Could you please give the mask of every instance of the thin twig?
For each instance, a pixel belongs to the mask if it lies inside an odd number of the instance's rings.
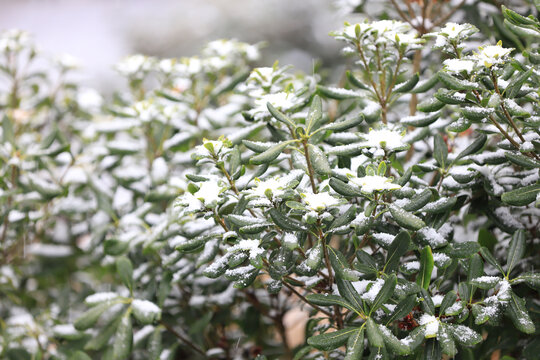
[[[195,351],[200,354],[204,356],[207,354],[199,347],[193,343],[175,330],[169,325],[162,321],[160,321],[160,324],[163,325],[165,329],[166,329],[183,342]]]

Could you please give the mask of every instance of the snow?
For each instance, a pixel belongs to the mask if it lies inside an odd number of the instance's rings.
[[[293,249],[291,248],[296,248],[298,245],[298,239],[296,235],[292,233],[284,233],[282,243],[287,247]]]
[[[148,301],[149,300],[133,299],[132,304],[134,313],[138,314],[142,318],[150,318],[157,319],[161,313],[161,309],[156,305],[152,302]]]
[[[359,178],[357,177],[352,177],[348,180],[354,184],[361,187],[361,191],[365,193],[373,193],[374,191],[395,190],[401,188],[401,186],[397,184],[392,183],[390,179],[382,176],[374,175],[370,175]]]
[[[418,229],[418,233],[429,243],[432,248],[438,248],[443,246],[447,244],[447,242],[445,238],[437,232],[434,228],[429,227],[425,227],[419,230]]]
[[[468,73],[472,72],[474,68],[475,64],[475,62],[471,60],[453,59],[448,59],[443,62],[443,64],[448,72],[457,73],[464,71]]]
[[[442,204],[446,203],[448,200],[448,198],[443,197],[437,200],[437,201],[426,204],[422,209],[422,211],[427,211],[435,209]]]
[[[91,306],[101,303],[110,301],[116,299],[120,297],[121,296],[114,292],[100,292],[93,294],[85,298],[84,302],[88,305]]]
[[[444,296],[439,294],[432,296],[432,300],[434,304],[435,307],[440,307],[443,299],[444,299]]]
[[[523,152],[531,152],[535,150],[534,144],[528,140],[520,145],[520,150]]]
[[[366,293],[362,294],[361,298],[366,301],[373,302],[380,291],[384,284],[384,280],[380,278],[373,282],[370,288]]]
[[[390,245],[393,241],[395,237],[396,236],[391,234],[385,233],[373,233],[372,236],[374,239],[379,241],[386,245]]]
[[[322,192],[317,194],[311,193],[302,193],[303,201],[307,204],[309,209],[313,210],[318,212],[323,211],[329,207],[337,206],[340,202],[340,200],[334,197],[327,192]]]
[[[418,261],[413,261],[403,264],[403,267],[408,271],[418,271],[420,268],[420,262]]]
[[[364,293],[365,292],[368,285],[373,283],[372,281],[368,280],[358,280],[360,281],[351,282],[351,283],[355,289],[360,295]]]
[[[53,333],[57,335],[58,336],[67,336],[74,335],[78,334],[78,332],[73,325],[74,324],[60,324],[62,325],[57,325],[52,328]]]
[[[443,253],[433,253],[433,258],[435,263],[438,264],[443,264],[450,260],[450,257],[447,255]]]
[[[283,111],[289,109],[295,105],[297,100],[294,95],[284,92],[279,92],[277,93],[264,95],[260,98],[255,101],[255,108],[251,111],[255,114],[260,113],[268,113],[267,107],[267,103],[271,103],[274,107]]]
[[[242,266],[232,269],[228,269],[224,274],[228,277],[236,278],[249,275],[250,273],[256,269],[253,265],[249,264],[250,265]]]
[[[493,65],[499,64],[503,64],[506,57],[508,55],[512,52],[513,48],[503,48],[499,42],[497,45],[490,45],[479,47],[479,53],[475,53],[473,56],[478,62],[479,64],[489,68]]]
[[[244,251],[248,251],[249,253],[250,259],[254,259],[259,255],[263,254],[265,250],[259,247],[261,241],[257,240],[240,240],[238,244],[235,245],[228,249],[229,252],[233,252],[242,250]]]
[[[463,304],[459,301],[456,302],[445,310],[445,314],[447,315],[457,313],[459,313],[463,307]]]
[[[210,180],[199,184],[201,184],[198,191],[193,194],[194,197],[202,202],[205,206],[210,207],[214,206],[216,204],[220,201],[220,195],[224,189],[217,183],[219,182]]]
[[[365,136],[367,140],[363,141],[363,145],[366,145],[370,147],[383,148],[389,150],[393,150],[397,148],[401,148],[408,145],[403,141],[403,136],[401,132],[395,131],[388,129],[383,129],[377,130],[371,129],[367,135]]]
[[[460,325],[454,325],[453,330],[453,336],[460,342],[468,343],[469,342],[473,339],[479,337],[479,335],[474,331],[473,330],[466,326]]]
[[[471,25],[469,24],[459,24],[451,22],[447,22],[444,27],[440,29],[440,33],[447,35],[448,39],[451,40],[455,40],[459,39],[460,34],[464,31],[470,29]]]
[[[14,223],[22,220],[26,218],[26,213],[14,209],[10,211],[9,210],[8,219],[9,223]]]
[[[510,213],[510,209],[507,207],[497,207],[495,210],[495,214],[500,221],[504,224],[510,227],[519,229],[523,228],[523,225]]]
[[[65,245],[47,244],[37,243],[33,243],[26,247],[26,253],[37,256],[58,258],[65,257],[69,256],[73,254],[73,249],[69,246]]]
[[[437,336],[437,334],[439,327],[439,319],[436,317],[432,315],[427,314],[423,314],[420,318],[419,320],[419,324],[421,325],[425,325],[425,337],[428,338],[432,338]]]

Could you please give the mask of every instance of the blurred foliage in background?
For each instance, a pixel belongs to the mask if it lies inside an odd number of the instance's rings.
[[[539,3],[523,1],[365,1],[343,0],[334,2],[338,15],[353,20],[331,34],[339,48],[316,48],[309,39],[319,32],[316,17],[306,30],[291,22],[293,48],[313,56],[314,65],[307,74],[272,60],[263,43],[216,39],[205,45],[197,56],[177,58],[132,55],[115,66],[128,88],[108,98],[73,81],[79,63],[69,56],[51,58],[38,51],[29,33],[11,29],[0,35],[0,252],[0,359],[23,359],[384,359],[391,358],[536,359],[539,347],[539,210],[540,204]]]

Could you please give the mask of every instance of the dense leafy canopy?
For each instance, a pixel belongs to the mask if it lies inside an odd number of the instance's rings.
[[[71,58],[62,58],[46,67],[26,32],[5,31],[0,38],[2,76],[0,166],[0,331],[0,357],[8,359],[102,359],[272,358],[309,359],[464,358],[484,359],[494,355],[532,359],[537,357],[539,308],[540,108],[540,21],[502,7],[500,30],[506,34],[503,42],[492,42],[472,24],[443,23],[419,26],[410,21],[384,20],[348,24],[332,33],[351,62],[339,85],[328,84],[320,73],[305,75],[277,65],[253,68],[260,47],[226,39],[210,42],[197,57],[164,60],[138,55],[127,58],[116,67],[127,78],[130,91],[105,102],[97,92],[79,87],[67,79],[75,66]],[[301,346],[292,345],[283,318],[300,308],[309,316]]]

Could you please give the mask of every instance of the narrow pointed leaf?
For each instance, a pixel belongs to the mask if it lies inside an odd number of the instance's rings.
[[[308,143],[308,151],[312,166],[316,173],[323,175],[330,175],[331,171],[330,165],[326,156],[322,150],[317,146]]]
[[[397,223],[401,226],[408,229],[414,230],[418,230],[426,226],[423,220],[416,216],[410,213],[395,205],[391,204],[389,207],[392,216]]]
[[[421,251],[420,256],[421,254],[420,261],[420,269],[416,279],[416,283],[425,289],[428,289],[431,279],[431,275],[434,267],[434,263],[432,251],[430,246],[425,246]]]
[[[351,335],[348,340],[347,345],[347,350],[346,355],[344,360],[361,360],[363,355],[364,349],[364,328],[362,327]]]
[[[520,229],[515,232],[512,237],[509,248],[508,252],[507,263],[507,275],[509,275],[515,266],[523,256],[525,252],[525,245],[526,241],[525,237],[525,233],[523,229]]]
[[[389,247],[387,256],[386,261],[385,269],[384,269],[386,273],[390,273],[394,272],[397,268],[399,264],[401,256],[407,251],[410,243],[410,237],[407,231],[401,231],[394,239]]]
[[[271,147],[267,150],[251,158],[250,161],[253,164],[260,165],[269,163],[277,158],[289,144],[295,142],[295,140],[289,140],[287,141],[281,142]]]
[[[348,328],[322,334],[311,337],[307,339],[307,343],[312,346],[320,350],[329,351],[337,348],[346,344],[350,336],[354,334],[358,330],[355,328]]]
[[[118,327],[115,336],[113,347],[113,352],[114,358],[119,360],[126,359],[130,355],[133,341],[133,333],[131,317],[130,311],[129,310],[124,313]]]
[[[370,346],[379,348],[384,346],[384,339],[382,335],[378,326],[372,318],[368,318],[366,322],[366,331],[368,339]]]
[[[133,290],[133,266],[130,260],[127,257],[123,256],[117,259],[116,264],[116,269],[117,273],[121,280],[128,289]]]

